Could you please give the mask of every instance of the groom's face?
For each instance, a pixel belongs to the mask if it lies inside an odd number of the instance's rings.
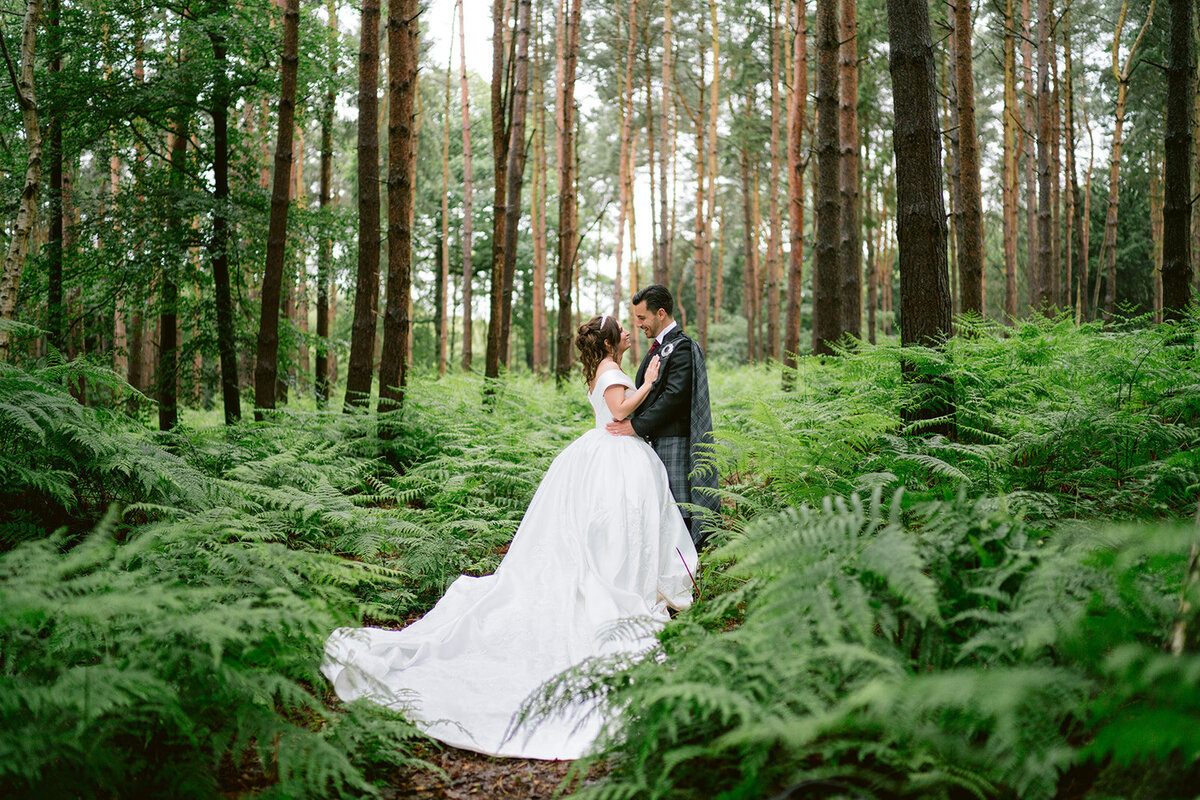
[[[654,339],[666,324],[667,315],[664,309],[649,311],[645,302],[632,304],[632,310],[637,327],[642,330],[648,339]]]

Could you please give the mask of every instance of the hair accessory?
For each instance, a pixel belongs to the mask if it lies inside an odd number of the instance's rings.
[[[599,328],[602,332],[608,318],[608,315],[603,315],[601,319]]]

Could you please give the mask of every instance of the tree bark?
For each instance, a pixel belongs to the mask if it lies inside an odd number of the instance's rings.
[[[743,306],[747,324],[747,363],[754,363],[757,359],[758,350],[756,333],[757,329],[757,310],[758,234],[754,211],[754,198],[757,193],[757,183],[752,181],[752,169],[750,147],[748,140],[744,137],[741,144],[739,162],[741,179],[744,239],[743,292]],[[747,97],[745,115],[748,119],[752,117],[754,105],[754,96],[752,86]]]
[[[388,0],[388,91],[389,99],[387,188],[388,198],[388,270],[379,381],[379,412],[394,410],[402,406],[407,378],[411,321],[412,233],[414,199],[415,136],[417,132],[415,124],[418,58],[419,11],[418,0]]]
[[[30,0],[27,5],[22,27],[22,41],[20,55],[21,75],[12,74],[11,60],[6,47],[4,51],[5,61],[10,65],[10,77],[17,94],[25,132],[26,170],[15,223],[8,245],[0,279],[0,319],[11,320],[15,317],[17,295],[37,213],[42,165],[42,140],[38,119],[34,82],[34,62],[38,21],[41,11],[41,0]],[[8,360],[11,333],[0,328],[0,360]]]
[[[984,297],[984,243],[980,175],[979,140],[976,127],[972,53],[973,29],[970,0],[955,0],[955,74],[959,131],[959,169],[962,193],[962,201],[956,222],[958,261],[960,280],[960,311],[985,314]]]
[[[231,100],[226,69],[227,45],[224,33],[214,28],[208,32],[217,69],[212,97],[214,200],[213,225],[210,247],[214,284],[219,356],[224,417],[226,424],[234,424],[241,419],[241,409],[234,313],[228,255],[229,181],[228,107]]]
[[[267,247],[261,298],[262,303],[257,346],[257,361],[255,371],[255,419],[262,421],[264,409],[274,409],[276,404],[276,383],[278,375],[279,321],[287,234],[298,66],[299,0],[286,0],[284,11],[284,31],[281,64],[281,87]]]
[[[520,219],[523,182],[527,154],[525,138],[527,112],[531,0],[518,0],[514,92],[509,123],[510,137],[507,151],[505,228],[504,241],[502,311],[500,338],[500,360],[507,366],[510,335],[517,243],[518,224]]]
[[[859,184],[860,180],[858,145],[859,139],[857,106],[858,94],[858,70],[857,21],[854,0],[840,0],[839,59],[839,129],[840,151],[839,164],[840,226],[839,255],[841,320],[839,337],[845,333],[857,339],[862,336],[862,269]]]
[[[186,157],[189,132],[188,111],[181,110],[169,136],[170,146],[170,220],[172,244],[178,250],[164,259],[161,272],[160,324],[156,388],[158,407],[159,430],[173,429],[178,423],[178,314],[180,269],[188,251],[186,224],[183,212],[183,198],[186,176]]]
[[[332,234],[325,232],[318,243],[317,310],[316,318],[318,339],[315,357],[315,375],[314,388],[318,406],[323,407],[327,403],[331,384],[328,348],[330,317],[330,291],[332,283],[332,255],[333,243]],[[331,82],[327,89],[321,119],[321,153],[319,187],[319,203],[326,225],[332,225],[332,208],[333,115],[336,96]],[[326,8],[331,52],[336,43],[338,28],[335,0],[328,0]],[[331,55],[329,68],[331,77],[337,70],[337,58]]]
[[[462,127],[464,184],[462,242],[462,271],[463,343],[462,370],[469,371],[472,365],[473,331],[473,220],[473,181],[470,130],[469,97],[465,44],[463,0],[457,0],[460,50],[460,90]]]
[[[838,148],[839,125],[837,112],[838,102],[838,0],[817,0],[816,43],[818,56],[817,75],[817,118],[816,145],[817,167],[816,238],[814,250],[814,353],[821,355],[833,354],[832,346],[841,334],[840,263],[838,245],[838,230],[840,215],[838,186],[840,167]]]
[[[766,357],[768,361],[777,360],[781,357],[779,323],[779,286],[782,240],[782,221],[779,206],[779,176],[782,159],[780,151],[780,119],[781,115],[779,86],[782,69],[782,40],[780,16],[780,7],[782,0],[771,0],[771,65],[770,167],[768,181],[768,241],[764,303],[767,317]]]
[[[1129,83],[1134,57],[1153,17],[1156,0],[1151,0],[1146,19],[1127,55],[1124,66],[1119,65],[1119,48],[1129,4],[1128,0],[1124,0],[1118,18],[1112,46],[1112,72],[1117,84],[1115,119],[1111,148],[1108,201],[1102,250],[1102,261],[1106,269],[1104,310],[1105,318],[1110,321],[1115,313],[1116,287],[1116,233],[1118,214],[1120,163],[1123,141],[1123,132]]]
[[[359,237],[354,314],[345,401],[346,407],[367,405],[371,391],[380,285],[380,211],[378,119],[379,40],[380,0],[363,0],[359,58],[358,115],[358,225]]]
[[[449,190],[450,172],[449,168],[451,127],[450,121],[452,45],[445,72],[445,93],[443,111],[442,175],[443,179],[441,213],[441,227],[438,254],[438,281],[441,290],[437,301],[437,331],[438,375],[446,375],[449,353],[449,318],[451,310],[448,300],[450,253],[449,230]]]
[[[577,190],[575,179],[575,123],[574,92],[581,0],[570,0],[569,14],[564,7],[569,0],[561,0],[556,38],[561,42],[561,55],[556,59],[560,67],[557,73],[556,114],[558,125],[556,150],[559,178],[559,230],[556,275],[556,287],[558,295],[558,308],[556,382],[560,387],[568,380],[574,359],[572,348],[572,299],[571,294],[578,245]]]
[[[670,149],[671,110],[671,88],[674,84],[671,58],[672,40],[672,0],[665,0],[663,14],[663,51],[661,77],[660,133],[661,139],[659,151],[659,224],[657,249],[658,255],[655,263],[654,283],[669,287],[670,279],[670,231],[673,226],[669,225],[668,174]]]
[[[1167,104],[1165,146],[1165,165],[1162,291],[1164,319],[1182,320],[1191,297],[1192,266],[1189,233],[1189,219],[1191,211],[1191,164],[1190,137],[1193,124],[1191,94],[1195,71],[1192,43],[1193,0],[1170,0],[1170,39],[1167,72]]]
[[[532,308],[533,368],[538,375],[544,375],[549,367],[549,349],[546,298],[548,253],[547,248],[547,164],[545,144],[546,115],[545,110],[545,67],[541,43],[543,39],[542,7],[539,3],[536,21],[537,33],[534,40],[534,69],[533,90],[534,132],[532,138],[533,155],[530,204],[533,254]]]
[[[720,102],[721,69],[719,27],[716,0],[709,0],[710,43],[712,54],[713,76],[709,86],[708,125],[706,136],[707,154],[704,250],[703,260],[705,267],[705,288],[700,308],[703,314],[704,331],[700,338],[701,349],[709,348],[709,324],[719,322],[723,260],[723,252],[713,263],[713,229],[716,205],[716,186],[718,166],[717,153],[718,121]],[[714,281],[714,271],[716,287],[714,296],[712,289]]]
[[[1067,214],[1068,241],[1067,262],[1072,285],[1068,288],[1076,322],[1080,321],[1085,303],[1087,266],[1084,254],[1082,207],[1075,155],[1077,144],[1074,103],[1073,63],[1071,45],[1071,11],[1069,3],[1065,8],[1062,20],[1064,61],[1064,74],[1063,79],[1065,114],[1065,143],[1064,154],[1068,185]]]
[[[1038,22],[1037,95],[1037,162],[1038,182],[1037,257],[1035,269],[1030,272],[1034,278],[1034,286],[1031,296],[1034,309],[1048,315],[1053,314],[1054,300],[1052,293],[1052,246],[1051,231],[1052,204],[1050,154],[1052,133],[1051,112],[1051,94],[1049,82],[1050,0],[1038,0]]]
[[[1015,41],[1016,33],[1014,0],[1006,0],[1004,47],[1004,101],[1003,124],[1004,154],[1002,173],[1002,203],[1005,275],[1004,322],[1008,325],[1014,324],[1017,316],[1017,242],[1019,218],[1019,167],[1020,155],[1018,151],[1016,79]]]
[[[943,202],[940,145],[933,57],[926,0],[888,0],[889,62],[894,96],[895,124],[893,135],[895,155],[897,196],[896,201],[901,290],[901,345],[938,347],[951,332],[951,305],[947,269],[945,212]],[[953,410],[935,400],[904,411],[906,419],[952,418]],[[944,422],[931,428],[953,433],[953,422]],[[908,380],[919,379],[910,366],[904,369]]]
[[[45,247],[47,279],[47,316],[46,323],[49,343],[65,357],[67,346],[66,333],[67,329],[63,271],[63,197],[64,185],[62,117],[59,100],[50,100],[48,110],[47,155],[49,159],[49,190],[48,195],[49,237]],[[57,82],[61,69],[60,0],[50,0],[47,22],[47,41],[50,81]]]
[[[503,304],[504,290],[503,262],[507,180],[506,173],[508,158],[508,104],[510,99],[507,90],[510,64],[507,60],[506,33],[507,16],[505,0],[493,0],[493,54],[491,88],[491,111],[494,177],[493,194],[493,231],[490,276],[490,308],[487,345],[485,356],[485,377],[498,378],[502,352],[501,333],[504,316]]]
[[[785,367],[795,368],[799,345],[803,291],[804,205],[804,175],[808,160],[804,158],[802,137],[805,125],[808,75],[807,64],[807,39],[805,5],[803,0],[794,0],[792,83],[788,111],[789,221],[789,254],[787,308],[783,355]]]

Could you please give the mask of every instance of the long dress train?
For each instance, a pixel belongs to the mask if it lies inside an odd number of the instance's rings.
[[[339,628],[328,638],[322,670],[344,701],[363,697],[403,711],[430,735],[453,746],[493,755],[547,759],[575,759],[585,754],[600,732],[602,719],[590,702],[579,701],[565,713],[524,726],[506,738],[519,705],[544,682],[591,657],[646,651],[672,608],[689,606],[697,559],[695,548],[669,490],[665,468],[649,445],[634,436],[612,436],[603,427],[613,419],[602,394],[611,385],[634,386],[629,377],[616,368],[598,376],[590,397],[596,424],[557,455],[539,486],[497,571],[486,577],[458,577],[432,610],[405,629]],[[632,618],[643,624],[621,625]]]

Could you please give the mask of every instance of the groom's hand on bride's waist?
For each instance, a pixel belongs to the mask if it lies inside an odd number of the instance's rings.
[[[635,434],[632,424],[628,418],[622,420],[609,423],[606,427],[607,431],[612,435],[627,436],[631,436]]]

